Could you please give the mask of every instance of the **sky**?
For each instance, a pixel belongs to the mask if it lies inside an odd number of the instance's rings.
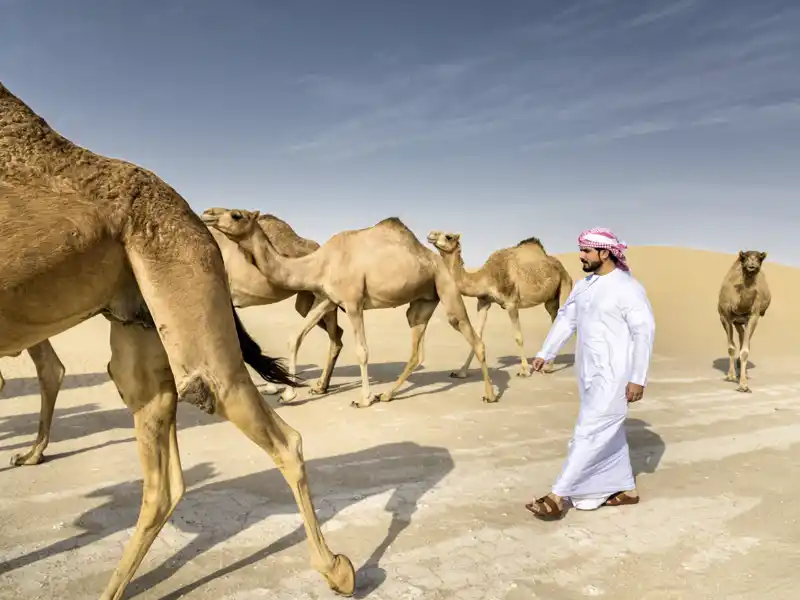
[[[766,250],[773,261],[800,266],[794,238],[800,222],[800,4],[792,0],[301,0],[281,1],[255,0],[0,0],[0,73],[3,83],[66,137],[101,154],[122,158],[151,169],[178,190],[197,212],[211,206],[244,208],[274,214],[289,222],[299,234],[322,243],[338,231],[367,227],[388,216],[398,216],[424,241],[429,229],[460,232],[466,264],[477,266],[493,251],[537,235],[550,253],[575,251],[580,230],[608,226],[630,245],[681,245],[730,252],[746,249]]]

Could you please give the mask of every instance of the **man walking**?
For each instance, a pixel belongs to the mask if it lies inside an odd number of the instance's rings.
[[[581,403],[580,413],[568,449],[567,459],[550,493],[527,504],[526,508],[539,518],[550,520],[562,518],[570,504],[580,510],[593,510],[603,505],[614,506],[638,503],[624,424],[629,403],[641,400],[646,383],[655,330],[653,313],[644,288],[630,273],[625,256],[626,245],[607,229],[595,228],[583,232],[578,239],[582,269],[591,275],[578,281],[562,307],[532,365],[535,371],[541,371],[545,362],[554,358],[567,340],[577,331],[576,356],[575,360]]]

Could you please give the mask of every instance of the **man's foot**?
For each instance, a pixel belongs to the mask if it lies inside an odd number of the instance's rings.
[[[525,508],[534,514],[537,518],[548,521],[561,519],[566,514],[566,508],[562,498],[549,494],[526,504]]]
[[[603,506],[618,506],[639,504],[640,498],[636,490],[635,489],[628,491],[620,491],[610,496],[603,504]]]

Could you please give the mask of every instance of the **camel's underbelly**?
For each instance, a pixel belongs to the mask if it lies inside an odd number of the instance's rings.
[[[78,255],[38,269],[17,269],[14,273],[3,270],[0,285],[0,355],[11,355],[70,328],[96,314],[109,305],[127,274],[124,251],[119,244],[101,243]],[[37,255],[27,260],[42,260]],[[17,265],[24,265],[24,261],[16,261]]]

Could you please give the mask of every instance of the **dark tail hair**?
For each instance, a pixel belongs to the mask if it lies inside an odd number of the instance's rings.
[[[286,385],[292,387],[299,387],[303,385],[284,368],[280,359],[264,355],[258,343],[249,335],[241,321],[236,310],[232,304],[233,315],[240,347],[244,361],[251,367],[266,381]]]

